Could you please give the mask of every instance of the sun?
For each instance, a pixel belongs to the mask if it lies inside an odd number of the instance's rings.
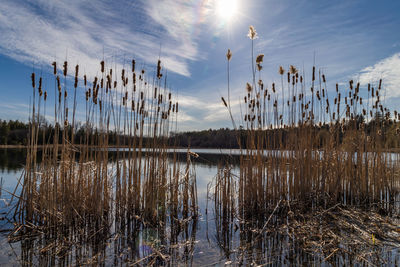
[[[223,19],[227,21],[228,21],[236,14],[238,7],[238,0],[216,0],[216,10],[219,16]]]

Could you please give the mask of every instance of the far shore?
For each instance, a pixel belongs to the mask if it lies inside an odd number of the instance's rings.
[[[219,147],[221,148],[209,147],[201,147],[195,146],[197,147],[168,147],[171,149],[213,149],[217,150],[224,149],[241,149],[239,148],[227,148]],[[25,149],[29,146],[23,145],[0,145],[0,149]],[[392,148],[390,149],[384,149],[380,150],[383,152],[394,153],[400,153],[400,148]],[[130,147],[128,146],[123,146],[109,145],[108,148],[117,148],[126,149]],[[48,147],[52,145],[50,144],[46,145],[37,145],[37,148],[42,148],[46,146]],[[79,147],[86,147],[86,145],[74,144],[74,146]],[[88,146],[91,148],[98,148],[101,146]],[[374,151],[370,151],[368,152],[372,152]],[[63,144],[58,144],[61,145]],[[145,148],[147,147],[142,147]]]

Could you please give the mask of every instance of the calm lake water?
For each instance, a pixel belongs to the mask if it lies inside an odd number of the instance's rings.
[[[217,165],[233,155],[232,150],[192,149],[200,156],[194,161],[197,181],[197,193],[200,216],[196,223],[192,223],[178,237],[180,246],[171,252],[170,265],[217,266],[229,265],[231,261],[238,262],[237,258],[242,238],[234,225],[226,225],[227,233],[221,233],[218,229],[213,208],[213,203],[207,202],[207,186],[217,174]],[[7,236],[13,227],[12,220],[12,208],[16,201],[11,194],[15,189],[22,174],[26,155],[24,149],[0,149],[0,177],[3,189],[0,198],[0,266],[9,266],[31,265],[38,266],[50,261],[41,259],[41,252],[34,248],[42,241],[22,242],[9,243]],[[330,262],[323,260],[328,256],[317,253],[311,254],[302,250],[297,240],[292,239],[287,235],[277,232],[272,232],[265,236],[259,251],[249,251],[248,254],[252,254],[267,266],[290,266],[294,265],[315,266],[331,266]],[[113,265],[130,266],[126,262],[142,258],[149,254],[151,249],[147,244],[151,243],[164,242],[156,229],[143,229],[132,243],[127,236],[117,243],[115,236],[107,240],[107,244],[103,250],[105,266]],[[367,258],[368,261],[385,264],[389,266],[399,266],[400,260],[399,243],[391,247],[377,247],[381,259]],[[367,266],[366,261],[343,255],[335,259],[335,265],[351,265],[359,263]],[[66,262],[64,260],[64,265],[75,265],[75,255],[73,251]],[[93,254],[94,247],[88,245],[89,254]],[[234,165],[234,171],[238,172],[238,167]],[[181,156],[181,160],[185,162],[185,156]],[[167,240],[165,244],[172,244]],[[162,262],[155,262],[155,264],[162,264]],[[247,265],[252,263],[244,261]],[[132,255],[131,251],[136,251]],[[57,259],[55,263],[60,263]]]

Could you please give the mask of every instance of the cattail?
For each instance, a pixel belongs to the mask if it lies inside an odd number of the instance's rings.
[[[381,78],[379,81],[378,91],[379,90],[381,90],[382,80]]]
[[[67,91],[64,91],[64,98],[67,98],[68,94]]]
[[[39,86],[38,89],[40,93],[42,90],[42,77],[40,77],[39,80]]]
[[[63,67],[63,75],[66,76],[67,76],[67,65],[68,65],[67,61],[65,61]]]
[[[232,56],[231,50],[229,48],[226,55],[227,60],[230,61]]]
[[[290,64],[289,72],[294,75],[295,74],[298,72],[297,68],[295,66],[291,65]]]
[[[135,60],[132,60],[132,72],[135,72]]]
[[[31,75],[32,87],[35,88],[35,73],[32,73]]]
[[[272,90],[274,94],[276,92],[275,87],[275,83],[272,83]]]
[[[76,65],[75,70],[75,77],[74,88],[77,88],[78,83],[78,79],[79,65]]]
[[[336,92],[338,92],[339,91],[337,82],[336,84]]]
[[[247,36],[252,40],[256,39],[257,37],[258,39],[257,33],[255,29],[251,24],[249,27],[249,31]]]
[[[61,92],[61,89],[60,78],[58,75],[56,78],[58,91]]]
[[[226,108],[227,106],[228,108],[228,106],[224,98],[225,97],[221,97],[222,101]]]
[[[252,86],[248,83],[246,83],[246,89],[249,94],[252,90]]]
[[[312,77],[312,81],[315,81],[315,66],[313,66]]]
[[[264,54],[259,54],[256,58],[256,62],[257,64],[261,64],[263,61]]]
[[[287,75],[287,80],[289,84],[290,82],[290,72],[288,72]]]
[[[53,68],[53,74],[56,75],[57,73],[57,69],[55,60],[52,64]]]
[[[323,83],[326,83],[325,75],[323,73],[322,75]]]
[[[142,92],[140,92],[140,97],[142,101],[144,98],[144,93]]]
[[[281,65],[279,68],[279,74],[282,75],[283,75],[285,71],[283,67]]]
[[[47,99],[47,91],[45,91],[44,94],[44,101],[48,100]]]
[[[176,102],[176,113],[178,113],[178,102]]]
[[[157,67],[157,77],[159,80],[162,76],[161,71],[162,66],[161,68],[161,60],[158,60]]]
[[[104,73],[104,60],[100,62],[101,66],[101,72]]]
[[[84,75],[84,85],[87,86],[87,77],[88,76]]]
[[[350,80],[349,82],[350,90],[354,89],[353,88],[353,80]]]
[[[114,81],[114,90],[117,86],[117,81]]]
[[[303,83],[303,76],[300,76],[300,83]]]

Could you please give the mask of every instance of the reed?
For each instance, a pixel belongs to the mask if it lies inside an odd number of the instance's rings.
[[[91,246],[92,242],[102,240],[106,245],[110,237],[117,235],[136,235],[145,228],[151,227],[164,234],[171,229],[170,238],[177,242],[177,238],[189,223],[197,219],[197,198],[196,179],[192,163],[193,155],[188,152],[186,164],[181,166],[175,152],[172,161],[167,157],[169,133],[176,128],[178,113],[178,103],[170,90],[165,87],[166,80],[162,79],[161,60],[157,65],[157,75],[150,79],[146,78],[144,69],[137,73],[133,59],[131,72],[123,68],[119,74],[116,70],[108,67],[105,61],[100,61],[100,75],[93,78],[93,82],[89,82],[86,75],[83,76],[84,85],[80,87],[79,65],[75,67],[73,86],[69,84],[68,69],[68,61],[64,62],[61,75],[56,62],[52,64],[54,68],[54,131],[48,141],[42,146],[38,146],[40,134],[42,111],[47,105],[47,92],[42,93],[42,77],[37,88],[35,72],[31,74],[33,94],[32,109],[30,119],[29,143],[22,186],[14,217],[16,225],[12,234],[13,240],[19,240],[25,235],[33,232],[45,234],[44,240],[55,240],[47,251],[56,255],[68,255],[73,247],[82,253],[82,248],[89,244],[93,253],[87,257],[96,257],[98,250]],[[77,122],[76,111],[79,100],[79,91],[84,89],[85,115],[84,122],[86,135],[76,144],[75,140]],[[117,143],[114,158],[110,158],[110,150],[108,141],[113,133],[117,133]],[[65,248],[62,253],[55,251],[57,246]],[[39,163],[37,155],[42,148],[42,157]],[[150,260],[160,258],[160,254],[154,254]],[[79,263],[84,255],[78,255],[76,259]],[[123,144],[129,144],[124,149],[120,148]],[[65,240],[70,240],[70,245],[66,244]],[[47,245],[39,249],[45,249]]]
[[[385,147],[386,133],[396,128],[398,124],[398,113],[394,111],[395,116],[383,105],[381,97],[383,89],[381,80],[376,89],[371,85],[366,88],[361,88],[359,83],[351,82],[343,88],[336,84],[336,94],[332,97],[328,96],[328,86],[325,75],[313,67],[310,88],[304,78],[293,64],[287,73],[287,81],[286,86],[283,80],[285,70],[280,66],[278,73],[282,76],[281,89],[274,83],[266,87],[260,77],[259,83],[246,83],[244,102],[240,106],[245,115],[235,122],[244,128],[238,135],[238,141],[241,148],[240,165],[236,179],[229,169],[221,169],[216,179],[214,195],[216,210],[225,214],[227,210],[235,210],[235,216],[241,219],[265,218],[280,201],[300,203],[299,207],[305,211],[316,206],[326,207],[332,204],[341,203],[346,205],[371,206],[388,209],[394,205],[400,186],[398,157],[388,153]],[[261,76],[263,58],[262,54],[252,59],[253,80],[257,73]],[[249,34],[253,47],[256,35],[254,27],[250,27]],[[232,182],[221,183],[221,173],[231,173],[230,177],[224,179]],[[236,191],[232,191],[231,184],[237,183]],[[230,114],[232,108],[224,102]],[[231,196],[238,195],[237,200]]]
[[[254,60],[254,44],[257,34],[251,25],[248,36],[251,40],[252,82],[246,82],[243,101],[240,105],[241,118],[233,120],[231,106],[222,98],[235,127],[241,124],[241,130],[236,131],[240,153],[240,165],[235,169],[230,161],[219,167],[218,173],[208,188],[214,204],[217,242],[229,263],[246,264],[276,262],[283,256],[295,249],[307,251],[313,242],[305,238],[310,233],[315,233],[322,244],[331,244],[336,240],[342,240],[347,251],[335,246],[327,248],[323,245],[313,252],[334,262],[348,256],[333,256],[337,251],[352,254],[353,247],[346,228],[350,225],[364,225],[359,231],[361,236],[368,236],[368,232],[376,231],[373,226],[367,226],[360,218],[366,217],[365,210],[378,221],[385,220],[379,215],[399,214],[400,180],[400,163],[398,155],[389,154],[386,145],[389,133],[393,134],[399,126],[399,115],[397,111],[392,112],[384,106],[381,97],[384,93],[381,79],[376,86],[369,84],[367,88],[362,88],[358,82],[350,81],[347,86],[342,87],[337,84],[333,96],[327,82],[326,76],[314,66],[312,70],[311,84],[306,83],[305,78],[295,66],[291,65],[286,73],[282,66],[277,72],[281,77],[281,85],[273,83],[268,87],[261,78],[263,54],[258,55]],[[282,255],[270,255],[268,250],[276,239],[288,244],[279,245]],[[356,244],[369,247],[369,239],[365,238]],[[338,222],[332,228],[332,218]],[[228,72],[228,99],[230,94]],[[229,56],[228,65],[234,63]],[[259,82],[254,81],[258,75]]]

